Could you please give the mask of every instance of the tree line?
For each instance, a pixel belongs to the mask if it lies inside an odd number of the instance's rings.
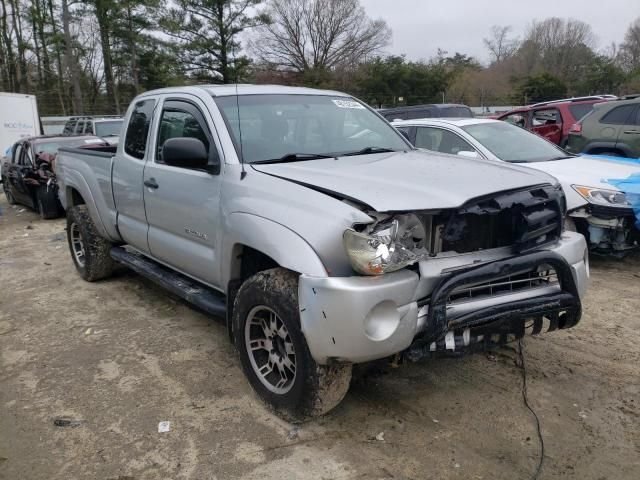
[[[483,42],[491,60],[486,64],[462,52],[450,53],[440,48],[433,58],[416,61],[407,60],[405,56],[383,55],[393,33],[384,20],[369,18],[359,0],[0,0],[0,91],[36,94],[42,115],[100,114],[121,113],[133,96],[144,91],[171,85],[248,82],[314,86],[349,91],[375,106],[386,106],[447,101],[472,105],[519,104],[571,95],[640,93],[640,17],[629,25],[623,42],[601,49],[590,26],[579,20],[552,18],[532,22],[519,36],[508,26],[492,26]],[[425,41],[437,47],[438,39],[425,37]]]

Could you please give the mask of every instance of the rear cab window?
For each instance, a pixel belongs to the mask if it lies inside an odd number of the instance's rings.
[[[138,159],[143,159],[145,155],[148,136],[151,122],[156,103],[155,99],[139,100],[135,105],[130,115],[124,142],[124,150],[126,154]]]

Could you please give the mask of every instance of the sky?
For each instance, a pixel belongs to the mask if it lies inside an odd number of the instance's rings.
[[[393,31],[393,43],[384,51],[391,54],[406,54],[410,60],[428,59],[434,56],[439,47],[452,54],[456,51],[474,56],[484,63],[489,59],[482,39],[488,36],[492,25],[513,26],[513,34],[521,36],[532,20],[551,17],[574,18],[590,24],[598,40],[598,49],[603,50],[613,42],[620,43],[629,24],[640,15],[640,0],[540,0],[360,0],[370,18],[383,18]]]

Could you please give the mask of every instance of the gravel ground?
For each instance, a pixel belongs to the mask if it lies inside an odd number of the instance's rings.
[[[457,359],[430,360],[368,375],[354,382],[344,402],[329,416],[295,427],[271,415],[252,392],[241,371],[238,358],[221,323],[194,310],[127,270],[108,280],[91,284],[82,281],[75,271],[67,248],[64,219],[43,222],[32,211],[9,207],[2,196],[0,223],[0,479],[94,479],[117,480],[170,479],[518,479],[531,477],[540,457],[534,419],[521,401],[521,374],[513,348]],[[582,322],[574,329],[525,340],[529,400],[539,416],[546,449],[541,478],[612,479],[639,479],[640,473],[640,256],[620,260],[592,260],[592,282]],[[160,421],[170,421],[170,432],[157,433]]]

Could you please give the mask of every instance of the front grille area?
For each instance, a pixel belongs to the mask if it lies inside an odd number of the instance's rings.
[[[532,271],[520,274],[499,278],[484,283],[472,285],[465,285],[457,288],[450,293],[447,301],[447,305],[454,305],[496,296],[520,292],[559,284],[557,273],[553,268],[547,265],[543,265]]]
[[[441,219],[441,251],[454,251],[460,253],[465,253],[494,248],[513,246],[517,253],[527,252],[558,240],[562,230],[562,220],[564,208],[564,195],[561,190],[548,185],[531,189],[508,192],[485,198],[474,200],[456,211]]]

